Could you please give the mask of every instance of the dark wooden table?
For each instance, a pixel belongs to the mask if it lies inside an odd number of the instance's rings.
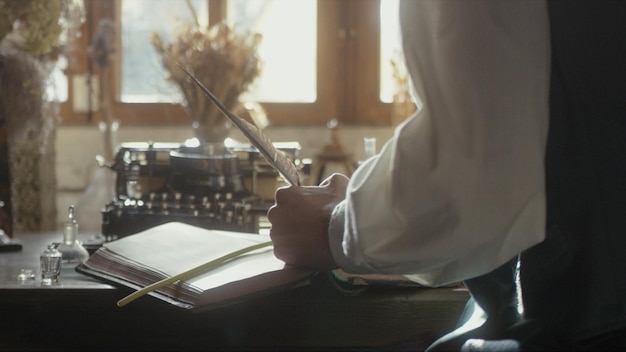
[[[328,276],[319,275],[307,286],[208,311],[194,313],[171,305],[149,296],[144,297],[123,308],[118,308],[114,303],[129,293],[128,289],[111,286],[78,273],[71,267],[63,268],[61,282],[53,286],[41,286],[38,268],[39,254],[47,244],[61,238],[60,234],[17,234],[14,238],[24,246],[21,252],[0,253],[0,350],[105,350],[109,351],[144,350],[148,351],[167,350],[373,350],[422,350],[438,337],[453,329],[469,296],[467,291],[459,288],[372,287],[352,296],[338,289]],[[21,269],[33,269],[38,277],[34,280],[25,282],[16,280]]]

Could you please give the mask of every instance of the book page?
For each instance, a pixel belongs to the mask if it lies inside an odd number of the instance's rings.
[[[171,222],[151,228],[141,232],[103,245],[109,251],[141,266],[162,273],[167,276],[175,275],[237,250],[262,242],[269,241],[269,236],[256,234],[230,232],[206,229],[178,222]],[[249,254],[217,268],[207,273],[187,281],[196,283],[203,289],[213,286],[206,277],[216,275],[215,280],[225,282],[233,280],[231,269],[229,273],[221,274],[229,268],[234,268],[238,277],[248,277],[269,270],[280,270],[285,264],[274,257],[270,246],[252,253],[266,252],[264,256]],[[251,260],[255,261],[254,265],[242,265]]]
[[[189,280],[185,282],[202,290],[210,289],[236,281],[245,279],[265,273],[280,270],[284,268],[284,263],[274,257],[272,248],[265,248],[257,252],[255,252],[241,256],[228,262],[223,264],[216,268]]]

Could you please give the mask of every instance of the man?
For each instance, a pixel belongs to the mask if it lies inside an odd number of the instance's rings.
[[[421,283],[435,286],[463,280],[489,319],[481,329],[442,338],[431,349],[460,348],[469,338],[512,339],[514,349],[624,348],[626,340],[619,331],[626,328],[626,258],[626,218],[621,210],[626,210],[626,119],[624,2],[616,1],[437,1],[403,1],[400,12],[405,57],[418,102],[418,112],[399,127],[378,155],[364,163],[349,180],[336,174],[317,187],[286,187],[276,191],[276,203],[269,212],[276,255],[291,264],[324,270],[340,267],[346,271],[402,274]],[[517,305],[514,273],[519,254],[523,305]]]

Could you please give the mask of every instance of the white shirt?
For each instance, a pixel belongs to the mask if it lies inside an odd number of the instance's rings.
[[[345,200],[335,208],[328,231],[335,261],[346,271],[356,273],[374,272],[405,275],[422,284],[436,286],[468,279],[491,271],[531,246],[542,241],[545,235],[544,155],[548,124],[549,55],[549,34],[547,10],[545,1],[451,0],[407,0],[400,5],[400,17],[405,57],[418,103],[418,111],[395,130],[394,136],[384,146],[379,154],[362,164],[351,177]]]

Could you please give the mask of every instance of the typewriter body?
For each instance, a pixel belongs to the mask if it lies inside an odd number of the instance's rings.
[[[217,151],[175,143],[132,142],[121,144],[117,151],[112,165],[106,165],[116,173],[115,189],[116,197],[102,209],[102,233],[108,241],[123,237],[166,222],[176,221],[211,229],[258,233],[260,229],[260,220],[266,213],[273,200],[273,192],[282,182],[280,176],[269,165],[255,147],[241,143]],[[300,149],[298,142],[274,143],[278,149],[284,153],[297,165],[303,166],[297,155]]]

